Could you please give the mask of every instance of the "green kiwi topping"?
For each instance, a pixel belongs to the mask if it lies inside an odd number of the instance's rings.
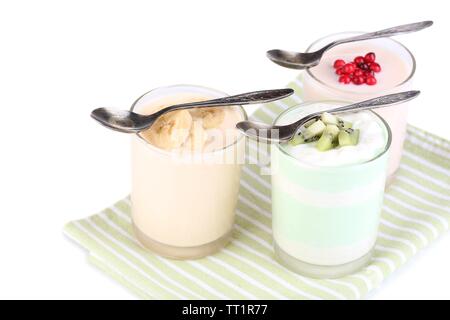
[[[331,114],[324,112],[318,120],[310,121],[304,127],[304,131],[297,134],[289,141],[290,146],[294,146],[302,144],[311,143],[317,141],[316,148],[320,151],[326,151],[338,147],[353,146],[358,145],[360,129],[352,129],[352,123],[339,118]]]

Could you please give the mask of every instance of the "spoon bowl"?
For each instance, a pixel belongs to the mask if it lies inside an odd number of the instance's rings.
[[[148,120],[146,116],[131,111],[109,108],[97,108],[91,112],[91,117],[96,120],[101,124],[107,127],[116,131],[127,133],[135,133],[143,130],[147,128]]]
[[[281,66],[292,69],[302,69],[309,68],[315,66],[319,63],[321,58],[323,54],[323,49],[314,52],[308,53],[299,53],[291,51],[282,50],[276,49],[268,50],[266,54],[269,59],[273,62]]]

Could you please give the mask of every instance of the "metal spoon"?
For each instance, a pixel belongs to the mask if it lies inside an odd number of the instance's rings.
[[[388,37],[401,34],[419,31],[432,25],[434,21],[424,21],[416,23],[407,24],[360,35],[339,40],[332,42],[318,51],[305,53],[293,52],[275,49],[267,52],[267,57],[272,61],[284,67],[295,69],[304,69],[317,65],[326,51],[335,46],[345,43],[378,38]]]
[[[257,91],[210,100],[173,105],[162,109],[157,112],[150,115],[144,115],[126,110],[120,110],[109,108],[100,108],[96,109],[91,112],[91,117],[107,127],[114,130],[127,133],[135,133],[147,129],[155,122],[157,118],[166,113],[176,110],[204,107],[215,107],[235,105],[242,105],[262,103],[266,103],[290,96],[295,90],[288,88],[281,89]]]
[[[326,112],[334,114],[352,111],[359,111],[368,109],[372,109],[394,105],[410,100],[416,97],[420,94],[420,91],[407,91],[383,96],[360,102],[345,106],[343,106],[310,114],[291,124],[278,126],[279,125],[269,125],[262,123],[247,121],[243,121],[236,124],[236,127],[249,137],[256,140],[268,142],[286,142],[293,138],[294,136],[303,125],[314,119],[318,119],[323,112]]]

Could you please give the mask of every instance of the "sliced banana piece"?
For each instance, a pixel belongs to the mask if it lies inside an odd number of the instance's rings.
[[[168,150],[180,148],[185,142],[189,136],[193,120],[191,114],[186,110],[180,110],[176,111],[173,111],[158,118],[151,128],[143,133],[144,137],[157,147]]]
[[[189,136],[189,138],[186,142],[186,143],[185,147],[189,150],[193,152],[200,152],[203,150],[205,143],[208,139],[208,135],[206,131],[203,126],[202,120],[194,120],[192,124]]]
[[[193,109],[191,114],[195,117],[201,118],[203,121],[203,127],[206,129],[216,128],[220,126],[220,125],[223,121],[225,116],[225,112],[223,108],[219,107],[210,107],[206,108],[203,108]]]

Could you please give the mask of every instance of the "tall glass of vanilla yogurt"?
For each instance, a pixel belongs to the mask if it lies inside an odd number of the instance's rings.
[[[350,273],[364,266],[370,259],[375,244],[382,205],[388,160],[388,153],[391,143],[391,132],[385,120],[372,111],[363,111],[356,113],[338,114],[341,119],[353,123],[353,128],[361,130],[358,145],[341,147],[326,151],[317,151],[315,142],[293,146],[286,143],[272,145],[272,222],[275,256],[279,262],[294,271],[311,277],[326,278],[339,277]],[[322,101],[297,105],[285,111],[275,120],[275,124],[280,125],[291,123],[314,111],[321,111],[348,103],[334,101]]]
[[[381,38],[338,45],[325,53],[318,66],[307,69],[302,75],[303,88],[300,93],[304,101],[337,100],[356,102],[392,93],[410,90],[416,66],[415,59],[411,52],[403,45],[395,40],[388,38]],[[374,52],[376,56],[376,62],[381,65],[381,72],[376,73],[377,84],[371,86],[364,84],[360,85],[339,83],[333,64],[335,60],[340,59],[350,62],[357,56],[363,56],[369,52]],[[375,112],[382,116],[390,126],[392,133],[392,143],[389,154],[389,163],[387,171],[387,184],[391,181],[399,166],[405,137],[409,105],[407,101],[400,106],[396,106],[376,109]],[[360,34],[356,32],[347,32],[327,36],[316,41],[308,47],[307,52],[316,51],[332,41]]]
[[[234,219],[239,187],[240,168],[245,150],[245,140],[234,127],[237,122],[247,119],[247,115],[241,106],[235,107],[192,109],[172,112],[160,117],[150,129],[132,136],[132,189],[131,196],[132,218],[135,234],[140,243],[156,253],[166,257],[177,259],[193,259],[212,254],[226,245],[230,238]],[[132,105],[131,110],[138,113],[149,114],[173,104],[211,99],[227,95],[211,88],[189,85],[177,85],[153,90],[143,95]]]

